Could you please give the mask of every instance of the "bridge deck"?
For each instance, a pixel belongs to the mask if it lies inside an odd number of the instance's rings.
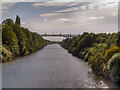
[[[77,34],[79,35],[71,34],[40,34],[40,36],[56,36],[69,37],[77,37],[81,35]]]

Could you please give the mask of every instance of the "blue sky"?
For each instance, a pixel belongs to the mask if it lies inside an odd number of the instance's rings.
[[[116,2],[71,2],[76,0],[71,0],[68,2],[58,2],[61,0],[59,0],[56,2],[55,2],[56,0],[46,0],[46,2],[42,2],[44,0],[41,0],[41,2],[14,2],[6,2],[9,1],[11,0],[5,0],[7,1],[2,3],[2,19],[4,20],[8,18],[14,19],[15,21],[15,16],[18,15],[21,17],[22,25],[24,27],[25,27],[34,32],[43,33],[71,33],[75,34],[80,33],[80,34],[84,32],[93,32],[97,33],[104,32],[117,32],[118,28],[118,3]],[[24,1],[26,0],[22,0],[20,1]],[[33,1],[35,0],[30,0]],[[66,1],[68,0],[64,0]]]

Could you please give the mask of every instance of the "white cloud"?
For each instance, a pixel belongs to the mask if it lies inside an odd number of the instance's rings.
[[[92,3],[88,5],[89,9],[94,9],[98,8],[99,9],[106,8],[110,8],[118,6],[118,2],[94,2],[96,3]]]
[[[58,20],[61,20],[59,21],[69,22],[71,20],[62,18]]]
[[[56,11],[53,12],[61,12],[59,13],[66,12],[73,11],[73,8],[69,8],[67,9]]]
[[[97,17],[93,17],[95,16],[88,18],[91,20],[103,19],[105,18],[103,16]]]
[[[84,6],[79,7],[83,10],[85,10],[87,6],[84,5]]]
[[[67,6],[71,7],[79,4],[77,1],[77,3],[73,2],[74,3],[68,2],[57,2],[53,1],[50,1],[46,2],[42,2],[38,3],[38,2],[31,5],[37,7],[44,6],[48,7],[49,6]]]
[[[41,2],[43,3],[39,2],[41,3],[35,3],[31,5],[36,7],[45,6],[47,7],[50,6],[63,6],[67,4],[68,3],[62,2],[57,3],[59,2],[54,2],[48,1],[50,2]]]
[[[50,13],[46,14],[41,14],[38,16],[42,17],[45,17],[54,16],[58,15],[58,13]]]

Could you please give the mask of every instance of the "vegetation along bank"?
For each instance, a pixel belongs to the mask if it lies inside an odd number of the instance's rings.
[[[109,77],[113,81],[117,83],[119,83],[120,81],[120,32],[116,33],[109,34],[103,33],[101,33],[97,34],[84,32],[83,34],[78,37],[72,38],[68,38],[62,41],[61,44],[62,47],[68,50],[68,52],[72,53],[72,55],[76,56],[85,61],[88,61],[88,65],[92,68],[93,72],[100,76],[103,76],[107,78]]]
[[[31,32],[26,28],[21,27],[21,23],[19,15],[18,17],[17,15],[15,23],[12,19],[7,19],[2,22],[2,62],[10,61],[11,60],[15,57],[19,56],[23,56],[34,52],[41,49],[45,46],[46,46],[48,41],[43,39],[40,35],[34,32]]]

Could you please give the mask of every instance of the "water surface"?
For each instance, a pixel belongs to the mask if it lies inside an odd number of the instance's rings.
[[[73,56],[67,52],[68,51],[64,49],[57,44],[53,44],[47,46],[43,49],[35,53],[28,55],[29,56],[20,57],[15,60],[3,64],[3,88],[97,88],[95,87],[99,88],[103,87],[106,88],[109,87],[101,81],[95,80],[95,76],[91,73],[91,70],[89,66],[88,68],[87,62],[85,62]]]

